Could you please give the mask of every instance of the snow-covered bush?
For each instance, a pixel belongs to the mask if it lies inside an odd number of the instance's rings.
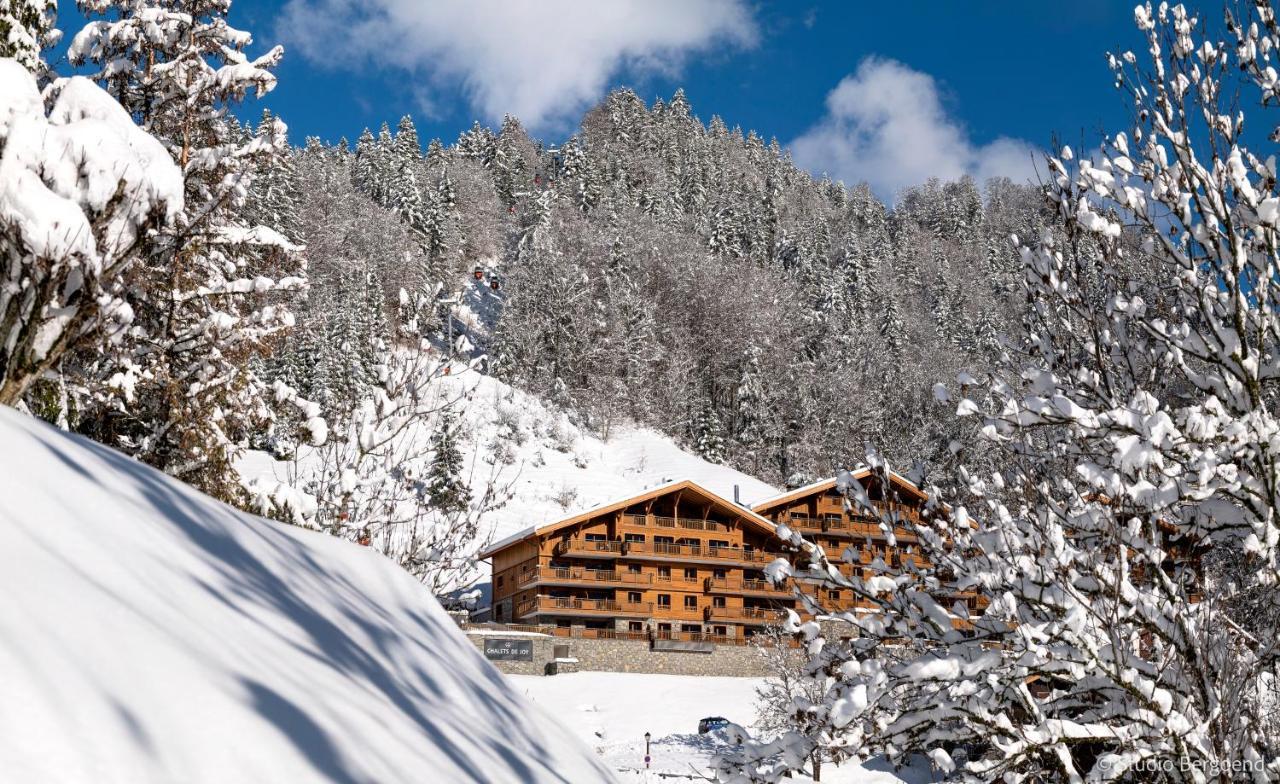
[[[1149,66],[1129,52],[1110,59],[1118,85],[1133,101],[1135,125],[1083,160],[1067,149],[1049,159],[1048,203],[1057,218],[1055,227],[1020,245],[1029,311],[1017,349],[988,383],[961,378],[957,415],[976,418],[987,443],[1010,457],[1007,469],[993,474],[960,470],[949,488],[933,488],[934,499],[919,525],[883,512],[884,530],[910,529],[931,565],[846,578],[831,568],[821,550],[783,531],[809,557],[798,574],[849,588],[876,611],[836,617],[847,633],[827,636],[817,624],[792,627],[809,641],[811,679],[831,679],[821,710],[821,730],[786,744],[753,743],[723,761],[724,781],[773,781],[817,745],[859,755],[927,753],[942,774],[964,781],[1280,781],[1280,729],[1275,718],[1280,574],[1280,424],[1276,393],[1280,392],[1280,199],[1273,155],[1249,150],[1240,105],[1273,102],[1280,27],[1264,3],[1243,23],[1228,15],[1221,42],[1182,7],[1138,7],[1135,18],[1147,41]],[[864,512],[871,507],[860,485],[845,479],[850,504]]]
[[[470,399],[441,385],[444,365],[422,345],[417,350],[384,347],[382,363],[376,369],[377,382],[361,389],[351,409],[331,414],[327,423],[332,429],[317,447],[300,447],[289,464],[285,481],[250,486],[260,512],[369,546],[389,556],[439,595],[465,587],[479,577],[473,556],[491,539],[488,515],[508,500],[510,490],[499,482],[501,467],[493,467],[488,477],[476,473],[485,470],[475,461],[467,474],[456,414]]]
[[[0,404],[16,405],[33,382],[54,367],[69,350],[110,324],[111,333],[132,321],[131,308],[121,299],[120,277],[151,245],[153,232],[168,225],[184,205],[182,174],[162,145],[136,125],[119,103],[89,80],[77,77],[54,84],[47,107],[32,73],[15,60],[0,58]]]

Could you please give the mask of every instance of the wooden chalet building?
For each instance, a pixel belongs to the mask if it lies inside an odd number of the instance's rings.
[[[555,626],[575,634],[737,642],[782,619],[784,609],[797,609],[791,586],[775,587],[764,577],[764,567],[785,554],[774,532],[775,524],[785,524],[821,546],[846,575],[859,568],[869,577],[881,562],[892,572],[911,562],[923,565],[915,535],[897,526],[893,546],[874,516],[846,511],[834,477],[758,502],[750,510],[689,481],[674,482],[542,527],[527,529],[489,547],[481,556],[492,560],[492,622]],[[868,470],[855,473],[878,508],[902,520],[918,519],[928,496],[904,478],[892,474],[887,492]],[[861,607],[850,591],[808,584],[801,589],[822,591],[821,605],[834,611]],[[851,544],[859,552],[860,564],[844,563],[843,554]],[[973,603],[972,596],[957,594],[953,597]]]
[[[796,604],[789,588],[772,586],[762,570],[780,554],[770,521],[692,482],[680,480],[539,528],[527,529],[488,548],[481,556],[491,559],[493,574],[491,619],[496,622],[548,625],[598,631],[595,637],[626,633],[672,639],[733,640],[747,636],[781,619],[780,609]]]
[[[843,574],[851,577],[855,568],[862,570],[862,577],[873,575],[872,565],[879,559],[891,572],[901,569],[909,562],[924,565],[916,536],[901,526],[894,526],[894,542],[892,546],[877,517],[863,513],[845,511],[845,498],[837,488],[837,479],[829,478],[756,503],[753,512],[775,524],[784,524],[823,548],[830,562],[838,566]],[[869,498],[882,513],[889,513],[893,519],[918,521],[927,497],[918,487],[896,473],[890,474],[890,487],[886,490],[868,468],[853,473],[853,477],[863,484]],[[846,610],[860,606],[851,591],[820,587],[825,595],[821,597],[822,607],[833,610]],[[860,565],[844,562],[844,551],[852,545],[858,552]]]

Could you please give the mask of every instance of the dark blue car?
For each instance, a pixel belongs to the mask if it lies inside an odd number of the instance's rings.
[[[699,734],[704,734],[721,728],[727,726],[730,722],[726,719],[722,717],[707,717],[699,721],[698,728]]]

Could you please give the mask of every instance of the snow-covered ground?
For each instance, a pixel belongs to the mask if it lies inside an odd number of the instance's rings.
[[[0,406],[0,768],[2,781],[112,784],[234,782],[591,782],[611,780],[609,771],[592,752],[485,661],[417,581],[368,549],[238,512],[104,447],[67,434]]]
[[[511,499],[489,519],[494,542],[522,529],[547,524],[674,480],[689,479],[731,500],[737,485],[741,502],[749,504],[777,494],[779,489],[731,468],[713,464],[683,450],[670,439],[650,429],[627,426],[614,428],[607,440],[571,423],[564,412],[543,400],[457,362],[453,374],[439,379],[441,399],[462,401],[461,424],[466,437],[467,475],[473,483],[483,482],[496,473],[497,483],[511,492]],[[287,467],[262,452],[247,452],[236,465],[247,482],[262,480],[267,484],[288,479]]]
[[[718,715],[747,727],[755,720],[755,693],[761,679],[601,672],[581,672],[550,677],[512,675],[516,687],[560,720],[585,743],[590,744],[623,782],[698,780],[706,776],[711,757],[717,753],[719,741],[713,736],[696,733],[699,719]],[[936,780],[926,766],[895,772],[880,760],[864,765],[850,762],[838,767],[824,766],[822,781],[841,784],[922,784]],[[651,733],[651,773],[644,774],[645,732]]]

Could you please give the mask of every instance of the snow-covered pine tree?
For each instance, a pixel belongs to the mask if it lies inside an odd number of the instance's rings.
[[[896,298],[891,290],[878,295],[878,306],[880,313],[876,330],[882,345],[886,348],[892,358],[896,359],[901,357],[906,341],[905,324],[898,309]]]
[[[492,131],[488,128],[475,121],[470,129],[461,133],[455,147],[462,156],[470,158],[479,162],[487,168],[492,168],[497,151],[497,141]]]
[[[293,151],[288,145],[286,124],[266,108],[254,134],[262,153],[255,162],[255,170],[249,186],[243,215],[246,221],[260,220],[266,225],[273,227],[292,243],[299,243],[301,239],[298,223],[298,188]]]
[[[376,166],[376,141],[370,129],[366,127],[358,137],[354,151],[355,159],[352,169],[352,176],[354,184],[363,192],[367,194],[372,194],[375,188]]]
[[[463,478],[463,457],[459,445],[459,424],[456,414],[450,410],[445,410],[440,415],[431,439],[432,454],[430,468],[427,473],[427,488],[428,500],[433,508],[444,514],[449,515],[465,512],[470,502],[470,492]]]
[[[398,166],[407,166],[417,163],[422,157],[421,143],[414,123],[411,116],[406,114],[399,119],[392,148],[392,154]]]
[[[714,404],[708,399],[698,406],[690,424],[690,439],[694,452],[709,462],[720,463],[725,460],[725,443],[722,432],[723,427]]]
[[[85,358],[79,382],[88,398],[80,427],[98,438],[223,499],[235,499],[240,487],[231,464],[239,445],[272,414],[262,385],[250,368],[252,358],[267,349],[268,341],[294,323],[286,299],[306,284],[299,250],[274,227],[244,222],[241,211],[257,159],[276,151],[262,139],[245,140],[227,121],[229,107],[253,92],[263,95],[275,86],[274,68],[282,55],[279,46],[252,60],[244,52],[252,36],[226,24],[227,0],[146,0],[96,0],[83,8],[97,18],[76,35],[68,51],[72,63],[96,67],[94,76],[167,150],[183,171],[186,203],[174,226],[159,237],[155,249],[134,266],[126,299],[135,316],[130,329],[101,353]]]
[[[443,164],[446,154],[445,148],[439,138],[432,138],[428,144],[427,150],[424,156],[429,168],[433,169]]]
[[[503,205],[509,209],[514,207],[519,196],[532,190],[534,173],[532,169],[536,156],[533,144],[524,128],[514,116],[506,115],[496,139],[493,163],[494,182],[497,194]]]
[[[49,75],[49,68],[44,58],[44,51],[57,43],[62,34],[56,29],[57,0],[0,0],[0,58],[12,58],[36,77],[38,83],[42,84]]]

